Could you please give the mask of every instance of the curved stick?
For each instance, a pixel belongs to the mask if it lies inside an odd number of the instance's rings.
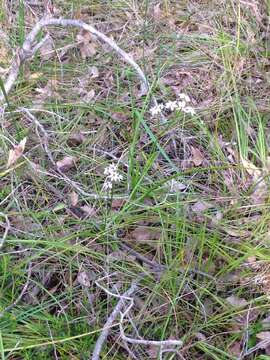
[[[117,304],[107,320],[97,341],[91,358],[93,360],[99,360],[102,347],[108,336],[111,328],[115,320],[119,313],[121,313],[122,308],[125,306],[124,299],[129,300],[130,300],[130,296],[136,291],[137,287],[137,283],[133,282],[131,286],[124,294],[120,296],[115,296],[120,298],[119,302]]]
[[[17,50],[16,55],[11,65],[10,70],[5,81],[4,86],[6,93],[8,94],[12,88],[18,76],[20,67],[26,60],[32,57],[39,48],[43,45],[44,41],[42,40],[37,45],[33,45],[38,34],[44,27],[49,26],[77,27],[89,32],[94,35],[104,43],[110,46],[124,61],[132,66],[136,72],[138,76],[141,81],[142,91],[148,91],[150,87],[147,79],[144,73],[138,64],[134,61],[130,55],[123,50],[111,39],[96,29],[92,26],[87,24],[82,21],[78,20],[69,19],[44,17],[38,22],[36,24],[27,36],[21,48]],[[0,103],[5,99],[4,94],[0,94]]]

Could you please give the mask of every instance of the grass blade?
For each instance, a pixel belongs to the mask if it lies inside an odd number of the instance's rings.
[[[0,330],[0,348],[1,360],[5,360],[4,348],[2,336],[2,332]]]

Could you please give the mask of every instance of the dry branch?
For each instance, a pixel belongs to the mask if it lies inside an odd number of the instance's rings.
[[[120,299],[109,317],[95,346],[94,352],[92,356],[91,360],[99,360],[100,355],[102,348],[103,343],[105,342],[108,336],[110,329],[118,314],[120,314],[120,323],[119,323],[121,339],[126,343],[141,345],[150,346],[156,346],[160,348],[161,352],[161,358],[163,352],[176,351],[176,349],[182,346],[183,342],[180,340],[166,340],[160,341],[150,340],[146,340],[140,337],[136,339],[126,336],[124,331],[123,324],[125,317],[128,316],[129,318],[129,313],[134,304],[134,300],[131,296],[136,290],[138,286],[136,281],[133,282],[131,286],[123,295],[115,294],[105,288],[96,281],[96,285],[103,289],[107,294]],[[129,302],[128,307],[125,303],[125,300]],[[138,333],[137,328],[135,333]]]
[[[130,303],[129,305],[124,312],[120,312],[121,319],[120,320],[120,325],[119,323],[121,337],[125,342],[133,344],[149,346],[155,346],[159,347],[161,351],[168,351],[170,350],[166,348],[168,347],[172,347],[176,348],[177,347],[181,347],[184,343],[180,340],[163,340],[159,341],[151,340],[147,340],[140,338],[141,339],[136,339],[126,336],[123,327],[124,318],[126,317],[133,306],[134,302],[133,298],[129,298]]]
[[[1,239],[0,237],[0,251],[1,251],[3,247],[7,236],[11,226],[10,223],[9,219],[7,215],[1,212],[0,213],[0,217],[4,217],[5,219],[6,224],[5,226],[5,230],[3,235]]]
[[[137,283],[133,282],[131,286],[124,294],[120,296],[120,299],[111,314],[107,320],[99,337],[96,343],[93,354],[91,359],[93,360],[97,360],[100,358],[100,354],[102,349],[102,347],[107,338],[109,334],[110,329],[117,316],[119,315],[122,309],[125,305],[124,300],[131,300],[130,296],[136,291],[137,287]],[[99,285],[98,282],[97,285]]]
[[[20,67],[24,62],[32,57],[39,48],[43,45],[46,40],[46,37],[37,44],[35,44],[35,40],[40,31],[44,28],[48,26],[77,27],[89,32],[103,42],[110,46],[119,56],[123,60],[134,68],[141,82],[142,91],[149,91],[149,84],[144,73],[138,64],[123,50],[111,39],[96,29],[92,26],[85,23],[83,21],[70,19],[44,17],[36,24],[26,38],[21,48],[17,50],[16,55],[12,63],[8,74],[4,83],[4,87],[7,94],[9,93],[15,83],[18,76]],[[0,102],[5,100],[4,94],[0,94]]]

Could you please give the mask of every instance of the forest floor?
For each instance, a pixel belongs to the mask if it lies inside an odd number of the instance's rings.
[[[13,1],[3,0],[0,10],[0,75],[2,92],[12,60],[28,34],[45,13],[55,18],[77,19],[93,26],[123,49],[141,68],[150,86],[147,92],[133,67],[99,38],[75,27],[47,26],[38,35],[38,41],[47,36],[46,41],[33,57],[22,65],[13,87],[0,106],[0,359],[116,359],[203,359],[270,359],[270,214],[269,210],[270,136],[270,43],[269,30],[270,0],[182,0],[131,0],[113,1],[97,0]]]

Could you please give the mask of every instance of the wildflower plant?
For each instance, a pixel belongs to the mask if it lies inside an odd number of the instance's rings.
[[[163,110],[176,111],[181,111],[188,114],[195,115],[195,109],[191,106],[188,104],[192,101],[191,100],[189,96],[181,92],[178,96],[179,100],[171,101],[166,102],[168,103],[162,104],[158,104],[152,107],[150,110],[151,115],[154,116],[161,114]]]
[[[104,171],[104,175],[106,175],[106,178],[103,185],[103,190],[111,191],[114,183],[119,183],[122,179],[123,181],[123,176],[118,172],[118,168],[117,164],[111,164],[107,166]]]

